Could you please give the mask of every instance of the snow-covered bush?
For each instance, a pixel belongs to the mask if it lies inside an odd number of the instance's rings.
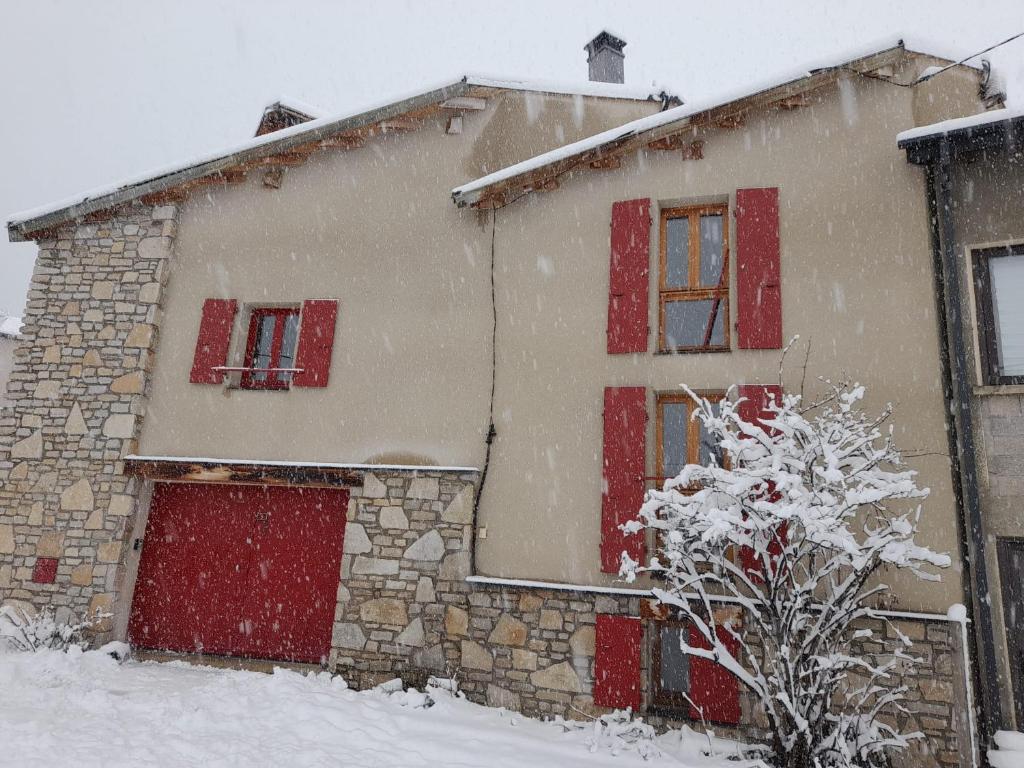
[[[599,716],[593,721],[591,734],[586,743],[591,752],[607,751],[614,755],[626,752],[636,753],[645,760],[660,757],[662,753],[655,744],[656,732],[652,726],[643,722],[642,718],[634,718],[631,710],[619,710]]]
[[[859,409],[863,387],[827,384],[828,394],[805,408],[799,396],[785,395],[752,423],[742,417],[738,400],[713,405],[690,391],[708,440],[720,447],[720,458],[706,466],[688,465],[660,491],[651,491],[637,519],[623,527],[636,535],[647,527],[659,533],[660,548],[646,566],[623,555],[622,574],[631,580],[645,570],[662,574],[665,586],[654,590],[656,598],[697,629],[706,647],[694,647],[681,640],[683,653],[718,662],[758,699],[772,733],[772,764],[785,768],[879,766],[917,734],[899,734],[888,715],[899,709],[906,689],[886,684],[899,664],[915,662],[908,654],[910,641],[881,660],[857,654],[856,643],[872,636],[863,619],[887,620],[871,608],[887,588],[872,578],[886,567],[906,569],[925,579],[938,579],[931,568],[949,566],[949,558],[914,543],[920,507],[892,508],[889,503],[922,499],[928,494],[915,483],[915,473],[901,468],[901,456],[892,443],[891,408],[872,418]],[[741,609],[743,626],[736,626],[718,609],[721,597]],[[757,635],[760,652],[744,639]]]
[[[0,649],[10,649],[18,651],[33,651],[43,649],[66,650],[72,646],[84,648],[88,645],[83,639],[83,634],[89,623],[71,624],[57,621],[55,613],[51,608],[44,608],[36,613],[13,605],[0,606]]]

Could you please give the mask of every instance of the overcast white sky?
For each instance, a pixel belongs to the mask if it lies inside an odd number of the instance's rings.
[[[566,80],[586,80],[584,43],[605,25],[626,39],[626,83],[643,88],[656,81],[691,99],[741,87],[891,36],[931,42],[936,51],[973,53],[1024,29],[1024,0],[859,0],[855,2],[779,0],[698,3],[675,0],[521,0],[517,2],[432,0],[422,2],[326,0],[176,0],[167,3],[132,0],[4,0],[0,5],[0,83],[4,114],[0,120],[0,217],[61,198],[244,139],[252,133],[264,105],[284,94],[335,111],[407,93],[466,71]],[[6,233],[0,234],[0,313],[21,313],[31,272],[34,244],[7,244]],[[1009,81],[1011,102],[1024,103],[1023,38],[989,55]]]

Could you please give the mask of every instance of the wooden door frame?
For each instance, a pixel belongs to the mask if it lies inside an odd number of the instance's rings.
[[[1022,559],[1024,559],[1024,538],[1012,537],[997,537],[996,546],[1001,588],[1000,592],[1008,659],[1012,701],[1018,729],[1024,726],[1024,641],[1007,622],[1010,606],[1015,603],[1020,610],[1024,610],[1024,584],[1016,583],[1007,577],[1013,572],[1008,560],[1013,550],[1019,550]],[[1024,618],[1019,621],[1024,628]],[[1014,589],[1018,590],[1017,595],[1012,594]],[[1020,570],[1024,575],[1024,566]],[[1019,659],[1019,668],[1015,667]]]

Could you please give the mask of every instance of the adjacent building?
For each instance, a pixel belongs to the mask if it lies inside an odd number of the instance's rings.
[[[705,454],[680,383],[717,397],[736,384],[755,408],[773,392],[848,373],[869,387],[871,408],[897,402],[898,437],[931,490],[921,537],[938,551],[958,552],[958,504],[948,459],[942,343],[935,301],[927,201],[892,140],[894,132],[986,109],[983,72],[893,42],[739,94],[691,104],[598,81],[576,87],[469,77],[359,114],[319,118],[293,105],[271,105],[255,138],[228,151],[8,222],[10,237],[40,243],[20,356],[9,389],[17,411],[4,417],[0,531],[0,596],[93,616],[103,637],[126,637],[142,649],[318,662],[363,687],[397,675],[455,674],[471,698],[540,715],[630,706],[658,722],[694,719],[757,731],[758,709],[716,665],[692,659],[684,676],[661,672],[661,645],[687,628],[667,623],[649,602],[649,584],[627,586],[617,579],[619,552],[648,550],[653,542],[622,538],[616,524],[636,511],[645,489]],[[964,626],[947,609],[965,598],[959,566],[931,584],[893,574],[890,610],[927,659],[903,674],[917,707],[904,724],[929,736],[917,763],[970,764],[974,756]],[[592,72],[618,78],[624,42],[608,33],[588,45]],[[788,364],[779,382],[781,348],[795,335],[811,347],[806,372]]]
[[[929,205],[934,217],[933,250],[940,291],[947,389],[959,495],[962,499],[965,560],[972,587],[974,624],[979,652],[979,676],[993,728],[1024,729],[1024,440],[1024,153],[1024,111],[1002,109],[905,131],[898,138],[909,162],[923,167]]]

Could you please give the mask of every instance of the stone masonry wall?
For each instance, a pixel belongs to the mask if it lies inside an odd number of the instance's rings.
[[[429,675],[456,677],[469,699],[537,716],[560,716],[577,719],[606,711],[593,704],[595,630],[597,613],[642,616],[643,592],[614,594],[468,581],[474,474],[441,473],[421,470],[411,473],[366,473],[363,486],[352,490],[330,665],[355,687],[367,688],[398,676],[419,687]],[[908,686],[909,711],[897,723],[903,731],[922,731],[926,739],[916,743],[900,764],[919,766],[969,765],[970,758],[962,647],[959,624],[947,621],[900,621],[892,628],[879,621],[870,623],[875,637],[861,642],[863,653],[884,655],[899,643],[896,628],[914,641],[912,653],[922,661],[897,670],[890,683]],[[765,720],[751,695],[741,694],[742,726],[736,729],[715,725],[716,733],[763,740]],[[657,726],[678,725],[681,721],[664,712],[648,711],[652,632],[647,631],[642,653],[644,718]],[[756,649],[756,636],[747,638]]]
[[[121,458],[134,450],[145,409],[147,384],[160,322],[160,300],[176,230],[176,207],[135,206],[123,208],[101,223],[65,227],[49,239],[41,240],[28,298],[23,335],[7,391],[13,408],[3,410],[0,435],[0,601],[12,599],[55,607],[65,617],[108,612],[117,597],[124,577],[124,545],[136,504],[136,481],[123,475]],[[56,579],[51,585],[32,582],[37,558],[59,558]],[[109,618],[94,627],[100,633],[109,629]]]

